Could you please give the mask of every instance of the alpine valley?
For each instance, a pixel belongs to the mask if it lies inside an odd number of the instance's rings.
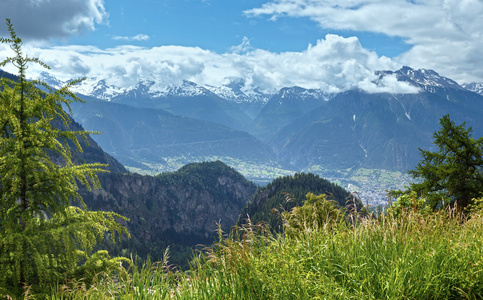
[[[170,247],[170,262],[185,268],[195,245],[212,243],[217,227],[226,232],[235,224],[242,224],[249,215],[254,222],[264,221],[279,229],[281,220],[271,212],[275,208],[290,209],[294,204],[301,205],[307,192],[330,194],[342,207],[351,198],[360,208],[361,202],[344,189],[344,185],[358,186],[360,200],[376,204],[374,190],[381,192],[404,184],[406,171],[413,168],[420,159],[418,149],[432,149],[432,134],[438,129],[440,117],[448,113],[457,124],[465,123],[473,128],[473,136],[483,136],[483,97],[482,84],[461,85],[430,70],[415,70],[405,67],[397,71],[381,71],[376,74],[381,85],[388,75],[414,88],[415,93],[371,93],[361,90],[352,90],[336,93],[293,87],[284,88],[273,94],[264,93],[257,89],[246,90],[242,81],[234,81],[222,87],[202,86],[186,81],[180,85],[160,88],[154,80],[141,80],[136,86],[126,89],[108,85],[102,80],[87,79],[75,90],[85,102],[72,104],[73,120],[70,129],[100,131],[88,139],[89,145],[82,143],[84,153],[75,155],[75,162],[108,162],[111,173],[99,175],[102,189],[93,191],[81,190],[82,197],[89,209],[115,211],[131,219],[126,226],[132,237],[116,245],[106,239],[102,247],[108,248],[110,253],[127,256],[136,252],[142,260],[148,256],[160,260],[166,248]],[[43,73],[43,80],[55,88],[63,83]],[[287,204],[285,192],[294,197],[294,202]]]
[[[472,127],[475,136],[483,136],[483,84],[474,83],[461,85],[430,70],[405,67],[397,71],[377,71],[378,85],[382,85],[386,77],[390,76],[414,88],[414,93],[371,93],[358,89],[335,93],[298,87],[286,87],[275,93],[265,93],[256,88],[247,89],[242,80],[233,80],[221,87],[201,86],[187,80],[178,85],[164,86],[153,79],[142,79],[134,86],[127,88],[106,84],[104,79],[88,78],[74,89],[86,103],[73,106],[73,117],[87,130],[101,131],[94,138],[98,144],[132,171],[150,174],[176,170],[187,163],[203,161],[220,160],[233,167],[254,182],[264,184],[279,176],[306,171],[312,172],[340,183],[360,186],[389,172],[401,174],[414,167],[419,159],[419,149],[432,149],[432,134],[439,127],[438,120],[447,113],[458,125],[463,122]],[[54,87],[63,84],[46,73],[41,78]]]

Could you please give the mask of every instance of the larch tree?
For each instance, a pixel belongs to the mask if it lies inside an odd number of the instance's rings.
[[[440,120],[441,129],[433,134],[434,143],[439,149],[439,151],[433,152],[420,149],[422,158],[414,170],[408,172],[418,181],[410,185],[410,190],[427,199],[429,205],[434,209],[444,198],[446,202],[453,201],[461,208],[465,208],[472,203],[472,199],[480,197],[483,192],[483,137],[476,139],[471,137],[472,128],[466,128],[465,123],[458,126],[450,119],[449,115],[445,115]]]
[[[113,238],[127,232],[125,228],[116,222],[116,218],[126,219],[112,212],[95,212],[87,210],[78,192],[78,182],[90,189],[98,188],[100,184],[96,173],[105,172],[104,165],[96,163],[76,165],[72,162],[69,141],[73,142],[77,151],[83,151],[78,139],[85,139],[90,132],[69,130],[70,117],[63,108],[70,110],[70,103],[81,100],[68,90],[81,80],[71,81],[59,90],[54,90],[44,82],[27,80],[26,73],[29,64],[34,63],[49,68],[37,58],[31,58],[22,54],[22,41],[16,34],[9,19],[6,24],[10,33],[10,38],[1,38],[0,42],[11,46],[14,56],[5,58],[0,64],[0,69],[11,63],[18,71],[18,79],[11,80],[4,77],[0,78],[0,295],[10,293],[19,294],[24,286],[40,287],[55,284],[65,278],[82,277],[88,279],[88,274],[107,270],[119,265],[122,258],[112,258],[104,251],[92,253],[95,245],[100,242],[106,232],[110,231]],[[60,120],[67,130],[60,130],[51,124]],[[62,163],[57,164],[52,161],[52,155],[60,156]],[[80,206],[71,206],[74,200]]]

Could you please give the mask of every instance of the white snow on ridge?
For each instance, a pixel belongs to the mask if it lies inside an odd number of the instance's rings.
[[[268,101],[272,94],[266,94],[252,89],[248,90],[242,91],[242,89],[237,90],[225,85],[220,86],[216,87],[217,86],[206,85],[205,88],[214,94],[224,99],[238,103],[249,102],[268,102]]]
[[[107,84],[105,80],[98,80],[94,78],[88,78],[78,84],[72,87],[71,90],[76,93],[94,97],[104,100],[110,100],[114,97],[125,92],[122,88]]]
[[[467,84],[463,84],[462,87],[470,91],[474,92],[478,94],[483,95],[483,83],[471,83]]]
[[[183,83],[177,86],[173,85],[164,86],[156,85],[153,81],[149,85],[148,93],[147,94],[153,97],[162,97],[173,96],[192,97],[201,95],[209,93],[207,89],[192,82],[187,81],[183,81]]]
[[[98,98],[104,100],[111,100],[119,96],[127,95],[131,93],[138,95],[142,95],[155,98],[158,97],[164,97],[172,95],[190,97],[208,93],[208,90],[193,83],[185,81],[181,85],[177,86],[170,85],[164,86],[157,84],[154,80],[142,79],[134,86],[128,88],[124,88],[111,84],[107,84],[105,79],[99,80],[95,78],[88,78],[77,85],[71,88],[73,92]]]
[[[413,70],[413,69],[406,67],[400,70],[403,72],[406,71],[406,75],[414,82],[423,86],[428,90],[433,91],[432,87],[441,87],[439,88],[449,87],[457,89],[461,89],[462,88],[459,84],[452,80],[446,77],[441,76],[436,72],[432,70],[426,69]]]
[[[147,78],[139,76],[137,80],[131,84],[125,83],[125,78],[116,76],[108,78],[89,77],[71,88],[73,92],[109,101],[121,96],[159,98],[171,96],[188,97],[203,95],[216,95],[223,99],[237,103],[252,102],[266,103],[276,93],[263,91],[252,82],[246,82],[240,78],[227,78],[220,86],[202,85],[187,80],[169,84],[153,75]],[[365,92],[387,92],[391,90],[397,91],[396,94],[403,93],[419,93],[422,89],[434,93],[440,88],[468,89],[483,95],[483,83],[478,84],[474,83],[461,86],[451,79],[441,76],[434,71],[425,69],[415,70],[409,67],[404,67],[397,71],[380,71],[373,74],[378,78],[372,82],[372,88]],[[310,89],[294,86],[283,88],[279,91],[280,99],[290,99],[292,95],[296,95],[296,101],[302,101],[316,99],[330,100],[338,93],[319,89]],[[45,72],[43,72],[37,77],[55,88],[59,88],[66,83]],[[397,82],[400,90],[393,87]]]
[[[293,95],[296,95],[297,99],[301,100],[316,99],[323,99],[324,101],[328,101],[333,98],[334,94],[335,93],[328,93],[321,89],[306,89],[299,87],[293,87],[289,88],[285,88],[281,90],[282,95],[280,97],[281,99],[289,97]]]

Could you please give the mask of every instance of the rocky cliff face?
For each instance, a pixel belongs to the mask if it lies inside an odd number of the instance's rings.
[[[165,248],[172,245],[188,254],[171,262],[184,264],[192,250],[184,251],[189,247],[199,244],[209,244],[213,242],[218,223],[225,232],[236,223],[240,210],[256,191],[256,186],[233,169],[221,162],[195,163],[185,166],[176,172],[164,174],[154,177],[128,173],[122,164],[101,149],[91,137],[79,140],[83,151],[78,152],[73,142],[68,143],[72,151],[72,160],[74,164],[95,163],[107,164],[109,173],[98,174],[102,186],[100,190],[89,191],[81,185],[79,192],[88,208],[95,211],[113,211],[129,218],[130,222],[124,222],[132,237],[115,246],[106,238],[100,248],[108,248],[111,254],[129,256],[131,253],[145,259],[149,254],[153,260],[160,259]],[[52,151],[49,154],[53,162],[59,165],[65,164],[64,158]],[[83,127],[71,118],[69,126],[71,131],[84,131]],[[52,124],[61,130],[67,129],[63,122],[54,119]],[[15,76],[0,71],[0,76],[4,75],[15,80]]]
[[[219,161],[215,162],[196,163],[185,166],[176,172],[162,174],[155,177],[135,174],[126,174],[116,173],[100,175],[102,189],[91,192],[82,191],[82,196],[89,209],[113,211],[121,214],[131,219],[126,225],[133,238],[122,246],[142,256],[148,254],[155,258],[161,255],[164,247],[175,244],[187,247],[192,247],[198,244],[209,244],[214,241],[215,233],[219,222],[223,231],[228,231],[230,227],[236,224],[241,209],[250,199],[256,190],[256,186],[233,169]]]
[[[201,244],[211,244],[214,240],[217,224],[221,225],[222,230],[227,231],[236,224],[240,211],[256,191],[256,186],[247,180],[238,172],[219,161],[215,162],[195,163],[187,165],[176,172],[161,174],[157,176],[145,176],[130,173],[114,158],[102,150],[95,141],[88,137],[87,142],[79,139],[83,152],[74,151],[75,147],[71,145],[73,160],[76,164],[89,163],[101,163],[108,164],[109,173],[98,174],[102,188],[91,192],[81,186],[80,194],[90,210],[114,211],[129,218],[130,222],[124,223],[131,235],[131,239],[124,239],[123,244],[115,245],[105,241],[102,247],[108,249],[112,255],[125,255],[136,254],[143,258],[150,256],[155,260],[160,259],[166,247],[171,246],[172,263],[185,266],[192,247]],[[78,131],[83,130],[82,126],[71,119],[70,130]],[[52,159],[61,165],[63,160],[52,152]],[[64,129],[62,122],[55,122],[58,128]],[[175,252],[181,252],[186,252],[180,256]]]

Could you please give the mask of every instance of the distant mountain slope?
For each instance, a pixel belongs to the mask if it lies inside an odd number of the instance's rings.
[[[130,106],[92,99],[87,99],[85,104],[74,105],[73,109],[75,118],[81,122],[87,129],[101,131],[100,135],[94,137],[102,147],[126,165],[137,167],[141,161],[163,164],[163,158],[169,157],[184,156],[199,160],[205,157],[230,157],[243,160],[265,162],[272,160],[275,156],[270,148],[262,143],[254,137],[245,132],[237,131],[222,125],[211,122],[175,115],[160,109],[139,108]]]
[[[432,133],[438,129],[439,118],[448,113],[456,123],[467,122],[467,126],[473,126],[476,137],[483,134],[481,120],[482,108],[456,102],[452,102],[427,92],[401,95],[383,94],[369,94],[358,91],[350,91],[336,96],[334,99],[284,128],[271,141],[279,159],[287,161],[296,168],[304,169],[314,165],[320,165],[329,169],[344,169],[354,167],[377,168],[404,171],[413,167],[419,160],[418,148],[431,149]]]
[[[183,161],[191,162],[210,157],[232,157],[238,161],[263,162],[296,171],[303,171],[311,168],[337,170],[362,167],[404,171],[415,165],[419,158],[418,148],[430,148],[433,131],[437,130],[439,118],[448,113],[456,123],[467,121],[467,125],[473,127],[476,136],[480,136],[482,131],[483,96],[478,94],[479,85],[462,85],[431,70],[404,67],[395,71],[379,71],[370,79],[375,86],[387,87],[387,83],[396,80],[404,82],[402,90],[413,94],[370,93],[359,90],[351,90],[335,94],[296,87],[283,88],[276,94],[266,94],[258,89],[255,82],[249,84],[233,81],[218,87],[204,86],[185,81],[176,86],[166,86],[161,82],[141,78],[134,86],[124,87],[106,84],[110,80],[91,78],[80,84],[79,91],[110,101],[97,101],[87,97],[87,104],[76,110],[76,119],[88,129],[99,130],[103,133],[95,138],[104,149],[129,166],[146,167],[145,163],[163,166],[163,158],[182,157]],[[45,76],[53,85],[59,84],[56,79]]]
[[[243,112],[237,104],[224,100],[213,94],[203,94],[192,97],[188,96],[176,96],[170,95],[166,97],[148,98],[139,97],[134,99],[130,94],[113,99],[114,103],[124,104],[136,107],[162,109],[173,114],[216,123],[238,130],[243,130],[251,122],[251,118]]]
[[[256,186],[233,169],[220,162],[211,162],[190,164],[173,173],[165,173],[155,177],[135,174],[108,174],[100,176],[102,189],[91,192],[83,190],[82,195],[88,207],[95,210],[115,211],[131,219],[126,225],[132,236],[130,240],[124,240],[122,245],[109,245],[114,252],[136,253],[140,256],[146,258],[148,253],[153,260],[161,259],[162,254],[167,246],[171,245],[171,263],[182,264],[186,267],[187,259],[190,252],[186,247],[193,247],[199,244],[210,244],[214,241],[215,231],[219,221],[223,230],[227,231],[236,223],[240,210],[256,191]]]
[[[221,124],[237,130],[242,130],[247,126],[251,119],[240,107],[237,103],[223,99],[209,90],[192,82],[185,81],[179,86],[170,86],[162,88],[157,87],[155,81],[142,80],[135,86],[126,90],[121,90],[116,92],[117,88],[107,86],[104,81],[100,81],[93,87],[90,93],[87,89],[88,94],[101,99],[105,99],[111,102],[142,108],[161,109],[177,115],[189,117],[197,119]]]
[[[314,165],[319,165],[328,169],[344,169],[356,167],[375,168],[404,171],[414,167],[420,158],[418,148],[431,149],[432,134],[438,129],[440,118],[447,113],[458,124],[465,122],[474,129],[475,136],[483,136],[483,124],[480,119],[483,112],[483,97],[475,93],[465,90],[451,80],[438,77],[436,72],[406,69],[403,74],[398,75],[401,80],[409,80],[423,90],[415,94],[392,94],[384,93],[372,94],[355,90],[339,94],[330,101],[313,110],[301,118],[283,128],[269,141],[280,160],[286,161],[296,169],[304,169]]]
[[[305,89],[299,87],[283,88],[276,94],[272,96],[263,108],[249,129],[252,134],[263,140],[267,140],[279,131],[278,130],[300,118],[307,113],[323,104],[331,99],[334,95],[319,90]]]
[[[262,222],[267,223],[271,229],[278,231],[282,231],[282,221],[279,212],[285,210],[288,211],[296,206],[302,206],[306,199],[307,193],[311,192],[317,195],[322,194],[326,194],[330,200],[334,200],[341,206],[345,206],[350,194],[345,189],[322,178],[317,175],[311,174],[298,173],[293,176],[287,176],[278,178],[274,180],[266,186],[258,190],[251,200],[246,204],[241,213],[237,223],[239,225],[246,223],[249,217],[253,225]],[[287,195],[291,199],[287,203]],[[356,203],[360,209],[361,203]],[[278,212],[273,211],[275,208]]]
[[[471,83],[467,84],[463,84],[463,87],[468,90],[474,92],[478,94],[483,95],[483,83]]]
[[[108,164],[107,170],[108,170],[112,173],[128,173],[124,166],[112,156],[105,152],[101,148],[89,135],[86,141],[82,139],[78,139],[83,151],[81,152],[76,151],[75,145],[73,143],[69,143],[72,150],[72,159],[74,164],[97,163]],[[69,125],[71,131],[81,131],[85,129],[78,123],[72,119]],[[62,130],[66,130],[64,124],[58,120],[53,122],[53,125]],[[60,157],[55,158],[56,155],[53,155],[53,159],[56,159],[60,161]]]

